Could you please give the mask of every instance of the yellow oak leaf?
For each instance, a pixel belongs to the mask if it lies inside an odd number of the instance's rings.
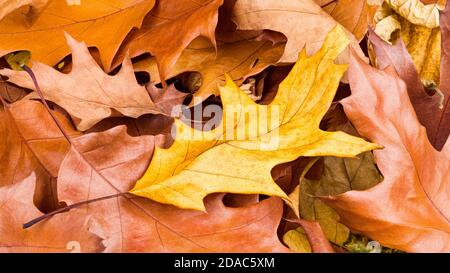
[[[340,80],[348,65],[338,65],[334,62],[338,55],[348,46],[349,42],[342,27],[338,26],[328,34],[323,46],[315,55],[308,57],[304,49],[300,54],[299,59],[288,76],[281,84],[277,94],[272,103],[268,105],[259,105],[253,101],[227,76],[226,85],[220,88],[223,110],[221,123],[214,129],[209,131],[196,130],[177,119],[175,126],[177,135],[172,146],[167,149],[156,148],[152,161],[147,171],[130,192],[136,195],[152,199],[161,203],[171,204],[181,208],[189,209],[204,210],[203,198],[211,193],[222,192],[245,194],[260,194],[281,197],[291,206],[290,199],[272,179],[271,170],[276,165],[294,160],[301,156],[322,156],[329,155],[341,157],[352,157],[362,152],[380,148],[377,144],[370,143],[342,132],[327,132],[319,129],[319,125],[334,97]]]

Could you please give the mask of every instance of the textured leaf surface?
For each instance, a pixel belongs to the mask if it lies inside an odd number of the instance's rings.
[[[354,35],[356,39],[361,40],[366,34],[368,25],[371,20],[370,16],[374,14],[373,9],[375,8],[369,4],[367,0],[314,0],[323,10],[329,14],[338,22],[348,30]]]
[[[0,159],[2,163],[0,166],[0,186],[12,185],[20,182],[34,173],[35,184],[37,185],[35,197],[35,204],[44,210],[54,209],[56,197],[56,193],[54,188],[59,168],[66,154],[69,150],[69,146],[63,136],[42,104],[38,102],[23,100],[10,105],[6,104],[0,109]],[[63,116],[58,113],[55,113],[62,124],[68,135],[75,137],[79,135],[72,127],[69,121]]]
[[[185,48],[196,38],[200,36],[208,38],[214,46],[216,46],[215,35],[215,30],[218,19],[218,9],[223,4],[223,0],[166,0],[158,2],[155,8],[146,16],[142,28],[130,35],[119,53],[118,63],[129,53],[132,58],[145,53],[149,53],[155,56],[159,69],[160,77],[165,80]]]
[[[173,145],[168,149],[156,149],[153,159],[145,175],[137,183],[131,193],[163,203],[171,204],[181,208],[204,210],[203,198],[213,192],[225,192],[247,194],[262,194],[281,197],[288,201],[288,197],[273,181],[270,171],[276,165],[294,160],[301,156],[311,156],[332,155],[344,157],[354,156],[362,152],[378,148],[378,146],[340,132],[326,132],[319,129],[319,124],[333,98],[340,79],[347,67],[343,65],[335,65],[334,60],[349,44],[341,27],[337,27],[326,40],[322,49],[315,56],[307,57],[306,52],[302,52],[296,65],[280,87],[277,95],[270,105],[259,105],[254,102],[228,78],[226,85],[220,89],[224,109],[221,126],[211,131],[204,132],[197,131],[180,121],[176,121],[177,137]],[[258,126],[258,119],[246,119],[246,112],[250,109],[260,115],[265,122],[264,126]],[[234,133],[247,131],[242,139],[237,139]],[[228,125],[236,129],[232,132],[225,130]],[[199,132],[203,134],[200,140],[196,138]]]
[[[49,0],[1,0],[0,3],[0,21],[7,15],[12,12],[24,6],[28,6],[28,11],[26,15],[26,18],[29,23],[33,23],[35,19],[39,16],[40,12],[44,9],[48,1]]]
[[[84,42],[79,43],[67,35],[67,40],[73,52],[73,68],[69,74],[64,74],[46,65],[39,63],[34,64],[33,69],[45,98],[56,103],[68,111],[75,120],[78,129],[82,131],[87,130],[103,119],[112,116],[122,115],[136,118],[147,113],[166,114],[167,109],[163,109],[152,100],[146,88],[138,84],[134,74],[130,59],[125,60],[119,73],[114,76],[107,75],[98,65],[90,54]],[[10,82],[31,89],[35,88],[31,79],[25,72],[2,69],[0,74],[8,76]],[[38,98],[37,93],[31,98]],[[174,88],[169,91],[176,92]]]
[[[79,209],[73,210],[65,214],[58,215],[38,225],[26,230],[21,226],[24,222],[42,215],[33,204],[33,196],[35,185],[35,175],[33,173],[22,181],[12,185],[0,187],[0,228],[1,232],[0,243],[0,252],[21,253],[19,252],[30,253],[35,252],[39,253],[56,252],[97,252],[102,250],[101,238],[93,234],[88,230],[90,218],[83,219],[83,210]]]
[[[271,42],[266,42],[247,40],[236,41],[232,43],[218,44],[216,53],[216,48],[207,41],[203,40],[194,41],[194,42],[185,49],[168,76],[168,78],[178,75],[184,72],[193,71],[199,72],[202,77],[202,84],[198,91],[196,91],[196,96],[205,99],[211,95],[219,95],[219,87],[225,83],[225,74],[227,74],[240,85],[248,77],[260,72],[269,66],[276,63],[283,53],[284,45],[280,45],[273,47]],[[159,76],[156,58],[152,57],[136,63],[135,70],[149,72],[152,82],[157,83],[162,82]]]
[[[91,231],[101,237],[106,248],[104,252],[285,252],[289,250],[280,243],[276,231],[284,209],[281,199],[271,198],[248,207],[240,208],[226,208],[222,202],[222,195],[214,195],[206,200],[207,212],[181,210],[170,206],[159,204],[143,198],[129,197],[118,197],[91,204],[83,210],[85,214],[79,218],[88,219],[92,216],[97,224],[91,226]],[[126,133],[125,127],[121,126],[101,133],[88,134],[74,140],[74,146],[62,164],[59,179],[58,193],[60,198],[70,204],[128,191],[147,166],[153,149],[151,136],[129,137]]]
[[[19,50],[27,50],[32,52],[33,60],[52,66],[56,64],[64,57],[70,53],[64,37],[64,31],[80,40],[85,41],[88,46],[94,46],[99,49],[102,62],[105,68],[109,69],[113,58],[124,38],[133,27],[140,27],[144,17],[154,6],[156,0],[115,0],[111,1],[83,0],[81,5],[70,5],[64,0],[50,1],[42,11],[41,14],[31,26],[24,19],[20,9],[10,14],[0,21],[0,56]]]
[[[239,30],[262,30],[267,29],[283,33],[288,39],[284,53],[279,62],[296,62],[300,51],[305,48],[308,55],[316,53],[321,47],[328,33],[336,26],[337,22],[312,0],[295,0],[291,1],[261,0],[254,1],[250,0],[237,0],[234,10],[233,18]],[[359,49],[358,42],[351,33],[347,31],[346,35],[351,41],[352,45],[355,49]],[[348,50],[341,57],[342,62],[348,61]],[[270,17],[270,20],[265,19]]]
[[[421,82],[420,77],[409,54],[404,45],[401,41],[392,46],[386,43],[372,32],[370,38],[376,55],[378,67],[383,68],[392,65],[400,76],[406,83],[409,96],[416,112],[419,120],[427,129],[427,134],[433,146],[441,150],[447,140],[450,133],[450,80],[448,74],[448,67],[450,67],[450,5],[449,2],[441,17],[442,47],[441,56],[440,79],[439,91],[432,95],[427,94]]]
[[[375,19],[375,32],[387,42],[393,44],[398,43],[401,38],[410,54],[422,81],[427,85],[438,85],[440,80],[439,70],[440,64],[441,40],[441,32],[439,26],[439,9],[437,5],[429,5],[425,6],[418,1],[414,1],[420,4],[410,4],[413,2],[409,0],[407,1],[395,1],[397,6],[392,7],[385,3],[377,12]],[[435,22],[431,24],[424,23],[431,18]],[[398,6],[400,2],[403,2],[401,7]],[[411,15],[413,19],[409,19],[408,15]]]
[[[436,151],[428,140],[425,129],[419,123],[406,93],[406,87],[393,70],[381,71],[367,65],[355,57],[350,66],[349,77],[353,95],[343,101],[344,108],[348,116],[360,134],[386,147],[382,150],[375,151],[375,160],[385,180],[367,191],[350,191],[338,196],[322,198],[338,211],[344,224],[387,246],[409,252],[448,252],[450,244],[450,212],[448,204],[450,196],[450,181],[449,177],[450,147],[447,143],[441,152]],[[394,113],[391,109],[397,109]]]

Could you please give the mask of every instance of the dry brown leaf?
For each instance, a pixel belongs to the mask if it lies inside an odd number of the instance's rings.
[[[290,1],[268,0],[238,0],[234,8],[233,19],[239,30],[262,30],[267,29],[283,33],[287,38],[287,42],[285,51],[279,62],[286,63],[291,63],[296,62],[299,53],[304,47],[308,55],[316,53],[321,47],[328,33],[336,26],[337,22],[318,5],[312,0],[294,0]],[[356,50],[360,50],[358,42],[350,32],[346,33],[351,42],[351,46]],[[339,57],[339,62],[344,63],[348,63],[348,49]],[[359,53],[363,56],[362,52]]]
[[[33,196],[36,176],[32,172],[30,176],[15,184],[2,187],[0,187],[0,228],[1,232],[0,241],[0,252],[24,253],[36,252],[40,253],[55,252],[97,252],[102,250],[101,238],[95,235],[88,230],[89,226],[93,224],[91,219],[82,217],[84,213],[82,209],[75,209],[67,213],[55,216],[48,220],[28,229],[23,229],[22,224],[27,221],[42,215],[33,204]]]
[[[196,38],[200,36],[207,37],[214,47],[216,46],[215,35],[215,30],[218,19],[218,9],[223,4],[223,0],[166,0],[164,1],[159,1],[154,9],[148,14],[144,20],[142,28],[137,31],[130,34],[118,54],[116,65],[118,65],[128,53],[133,57],[146,53],[152,54],[157,62],[161,79],[165,80],[172,71],[177,60],[180,56],[185,48]]]
[[[73,52],[73,68],[69,74],[64,74],[44,64],[34,63],[33,70],[39,84],[46,99],[54,102],[62,107],[73,117],[78,129],[82,131],[87,130],[104,118],[123,115],[136,118],[147,113],[162,114],[168,114],[166,107],[160,108],[163,104],[155,104],[145,87],[138,84],[129,58],[125,59],[122,68],[116,76],[110,76],[103,71],[91,56],[84,42],[79,43],[67,35],[67,40]],[[2,69],[0,74],[9,77],[9,81],[21,86],[31,89],[35,88],[32,79],[23,71],[15,71],[7,69]],[[38,98],[38,94],[34,93],[28,98]],[[171,92],[176,90],[172,88]]]
[[[90,204],[84,210],[85,214],[81,219],[88,219],[91,214],[98,224],[91,227],[93,232],[103,238],[106,252],[283,252],[288,251],[277,238],[276,232],[283,210],[283,201],[274,197],[249,207],[241,208],[227,208],[222,204],[222,194],[207,197],[206,202],[208,213],[177,209],[173,207],[156,203],[142,198],[120,197]],[[60,198],[70,204],[130,190],[136,180],[145,170],[152,152],[152,136],[132,138],[127,136],[125,127],[121,126],[105,132],[88,134],[74,140],[74,146],[64,161],[59,176],[58,194]]]
[[[401,16],[406,19],[413,24],[418,25],[424,26],[428,28],[434,28],[439,26],[439,9],[443,9],[445,0],[433,1],[428,1],[428,3],[422,3],[421,0],[385,0],[385,3],[390,6],[393,10]]]
[[[366,34],[368,25],[371,21],[371,16],[373,16],[375,7],[368,4],[367,0],[314,0],[324,11],[331,15],[334,19],[348,30],[354,35],[357,40],[361,40]]]
[[[428,140],[425,128],[420,125],[408,97],[405,84],[400,80],[394,70],[381,71],[367,65],[356,57],[351,61],[349,77],[353,95],[343,101],[345,112],[360,134],[386,147],[382,150],[375,151],[375,160],[384,178],[383,182],[366,191],[351,191],[332,197],[321,198],[338,211],[344,224],[354,230],[358,231],[388,247],[410,252],[450,252],[450,209],[448,205],[450,198],[450,171],[449,167],[450,157],[450,146],[448,141],[441,152],[436,151]]]
[[[371,32],[369,36],[376,58],[377,67],[384,69],[388,66],[392,65],[406,84],[409,96],[416,112],[419,120],[427,129],[427,134],[431,143],[436,149],[441,150],[447,140],[450,133],[450,80],[448,76],[448,70],[450,57],[450,3],[446,8],[442,13],[441,19],[442,45],[443,50],[428,55],[433,55],[441,53],[441,56],[436,57],[442,60],[441,67],[437,69],[437,77],[441,78],[439,87],[435,84],[425,89],[422,83],[413,61],[402,41],[398,42],[392,46],[386,43],[374,33]],[[429,58],[429,62],[436,58]]]
[[[299,185],[296,189],[290,196],[295,195],[298,201],[300,214],[303,219],[318,222],[328,239],[336,245],[343,246],[348,240],[350,235],[350,231],[347,227],[340,223],[340,219],[338,215],[335,211],[320,200],[319,196],[335,195],[346,192],[350,190],[366,190],[378,184],[383,179],[376,167],[372,152],[365,152],[353,158],[345,158],[327,157],[319,158],[311,163],[311,168],[305,168],[302,172]],[[340,104],[333,104],[324,118],[321,126],[329,131],[342,131],[355,136],[360,136],[345,115],[343,108]]]
[[[190,44],[183,52],[173,68],[167,76],[169,78],[176,76],[184,72],[191,71],[195,71],[200,73],[202,77],[202,83],[200,88],[195,95],[203,100],[212,95],[219,96],[219,87],[225,83],[225,74],[227,74],[235,81],[239,84],[243,83],[245,79],[260,72],[269,66],[276,63],[283,53],[284,46],[283,44],[272,46],[272,43],[267,41],[243,40],[218,45],[217,49],[204,39],[197,39]],[[135,70],[149,72],[152,83],[160,83],[161,79],[159,76],[156,58],[152,57],[143,60],[135,64]]]
[[[321,156],[326,155],[342,157],[351,157],[363,152],[375,149],[380,146],[340,132],[326,132],[318,128],[320,121],[331,103],[346,66],[335,64],[335,58],[347,47],[349,42],[342,27],[337,26],[327,37],[321,50],[309,58],[303,50],[298,61],[286,79],[282,83],[276,96],[270,105],[258,105],[228,77],[225,86],[220,88],[223,109],[221,122],[216,125],[214,130],[200,131],[180,121],[176,121],[176,138],[174,144],[168,149],[155,149],[155,155],[146,173],[136,184],[131,193],[163,203],[174,205],[181,208],[204,210],[203,198],[212,193],[221,192],[247,194],[262,194],[281,197],[291,204],[286,195],[272,179],[271,170],[276,165],[292,161],[302,156]]]
[[[69,149],[69,145],[65,140],[43,105],[38,102],[23,100],[10,105],[3,105],[0,110],[0,131],[2,132],[0,136],[0,170],[0,186],[12,185],[18,183],[27,177],[34,173],[37,188],[34,200],[36,205],[45,212],[55,208],[56,204],[56,179],[60,165]],[[65,130],[69,136],[77,136],[80,134],[75,131],[69,121],[59,113],[55,113]]]
[[[0,97],[1,97],[8,102],[11,103],[21,99],[27,95],[27,92],[22,88],[16,86],[5,81],[0,77]]]
[[[418,0],[392,0],[385,3],[377,12],[375,19],[375,32],[386,41],[392,44],[396,42],[401,36],[411,56],[423,82],[427,85],[438,85],[440,81],[440,68],[441,36],[439,25],[439,9],[444,8],[438,5],[424,5]],[[375,64],[375,59],[371,59]]]

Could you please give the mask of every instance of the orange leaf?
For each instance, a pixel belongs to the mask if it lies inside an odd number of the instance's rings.
[[[18,183],[0,188],[0,228],[1,232],[0,243],[0,252],[26,252],[24,253],[36,252],[40,253],[47,252],[97,252],[102,250],[101,242],[101,238],[91,233],[88,228],[92,223],[92,219],[82,217],[83,213],[83,209],[75,209],[67,213],[55,216],[29,229],[23,229],[22,224],[28,220],[42,215],[33,204],[33,196],[36,176],[32,173],[29,177]]]
[[[166,0],[158,2],[155,8],[148,14],[144,20],[142,28],[135,32],[130,34],[124,45],[119,52],[115,64],[118,65],[129,51],[130,56],[134,57],[145,53],[149,53],[155,56],[158,66],[161,80],[165,80],[183,51],[196,37],[203,36],[207,38],[216,46],[215,35],[215,30],[218,19],[218,9],[223,4],[223,0]]]
[[[384,146],[385,149],[374,152],[376,162],[385,179],[378,185],[366,191],[351,191],[332,197],[322,199],[337,210],[344,224],[353,229],[362,233],[386,246],[410,252],[450,252],[450,168],[450,143],[446,144],[441,152],[436,151],[428,140],[425,128],[420,125],[408,97],[405,84],[400,80],[392,68],[382,71],[372,68],[353,55],[350,66],[349,77],[353,95],[342,102],[346,113],[361,135]]]
[[[144,17],[154,6],[156,0],[132,0],[112,1],[82,0],[80,5],[69,5],[66,1],[58,0],[49,2],[42,11],[40,15],[31,26],[24,19],[20,9],[13,12],[0,21],[0,56],[19,50],[26,50],[31,51],[33,60],[52,66],[70,53],[64,37],[64,31],[78,39],[86,42],[88,46],[94,46],[99,49],[102,62],[105,68],[109,69],[112,60],[123,40],[132,28],[140,26]]]

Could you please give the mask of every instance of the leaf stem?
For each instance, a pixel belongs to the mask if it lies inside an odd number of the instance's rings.
[[[96,202],[118,197],[123,196],[121,197],[125,197],[129,193],[119,192],[119,193],[112,195],[101,197],[95,199],[87,200],[64,207],[43,215],[28,222],[23,225],[24,230],[48,218],[57,214],[67,212],[74,208]],[[51,111],[49,106],[38,83],[35,75],[33,71],[28,66],[24,65],[22,67],[28,74],[31,78],[35,86],[36,91],[38,94],[42,103],[43,103],[56,125],[59,129],[63,135],[65,139],[69,142],[72,147],[74,147],[74,144],[71,139],[54,113]]]
[[[119,193],[112,195],[106,196],[94,199],[82,201],[59,209],[43,215],[28,222],[24,224],[23,225],[23,229],[25,229],[29,228],[38,223],[44,220],[57,214],[58,214],[70,211],[72,209],[85,205],[96,202],[114,198],[124,196],[126,196],[128,193],[121,192],[123,193]]]
[[[35,86],[36,91],[38,94],[42,103],[44,104],[47,109],[51,109],[50,108],[47,102],[44,97],[39,85],[38,85],[36,77],[34,73],[28,66],[24,65],[21,67],[25,70],[24,71],[28,73],[32,80]],[[48,111],[50,115],[61,132],[66,139],[70,144],[73,144],[70,138],[64,129],[62,125],[55,115],[52,111]]]

